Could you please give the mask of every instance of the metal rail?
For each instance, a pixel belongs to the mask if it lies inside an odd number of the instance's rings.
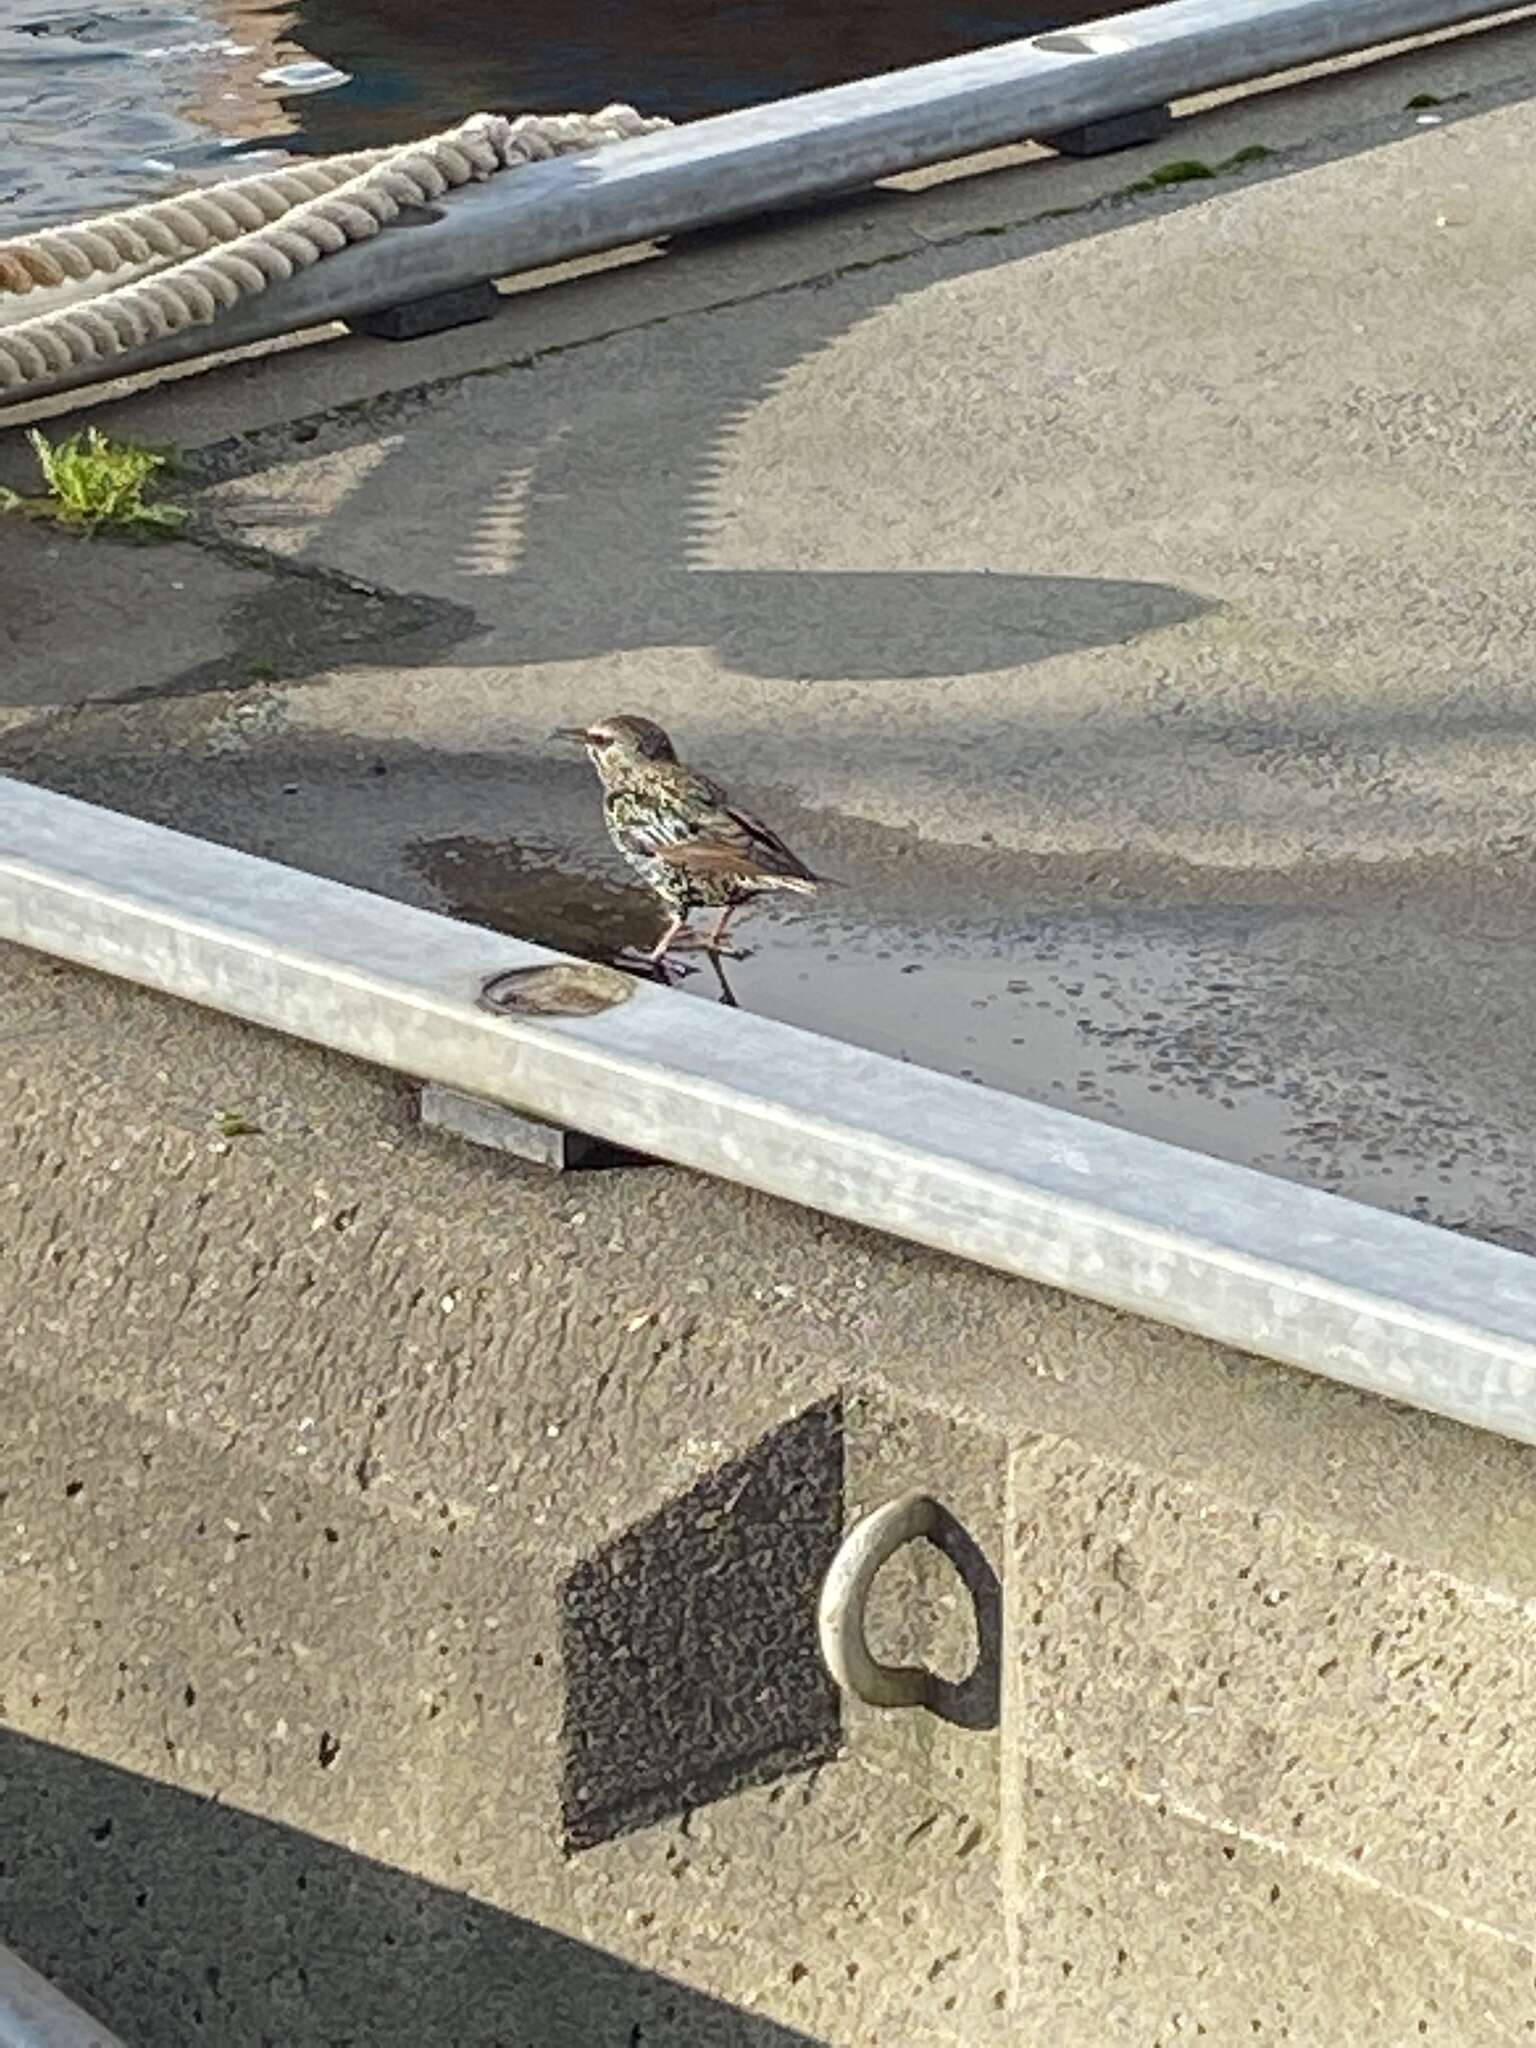
[[[1523,1441],[1536,1444],[1536,1260],[753,1016],[643,985],[622,1005],[588,1018],[499,1019],[476,1006],[479,984],[496,970],[559,957],[483,930],[20,783],[0,779],[0,936],[319,1044],[946,1251]]]
[[[49,1982],[10,1950],[0,1946],[0,2048],[125,2048],[119,2038],[71,2002]]]
[[[809,201],[905,171],[1028,138],[1049,135],[1372,46],[1509,12],[1480,0],[1173,0],[1167,4],[695,123],[579,157],[540,162],[454,194],[428,223],[393,227],[236,307],[217,321],[73,372],[27,394],[62,390],[348,318],[581,256]]]

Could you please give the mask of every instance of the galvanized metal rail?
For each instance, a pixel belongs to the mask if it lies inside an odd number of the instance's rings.
[[[1173,0],[1168,4],[695,123],[581,157],[535,164],[452,196],[429,222],[389,229],[236,307],[212,326],[193,329],[59,377],[48,389],[62,390],[400,305],[564,260],[820,198],[898,173],[1027,138],[1049,136],[1371,46],[1508,12],[1479,0]]]
[[[497,970],[557,957],[536,947],[10,780],[0,780],[0,937],[709,1173],[1514,1438],[1536,1444],[1536,1260],[749,1015],[641,984],[632,999],[596,1016],[515,1021],[490,1016],[475,1003],[481,981]]]
[[[70,2001],[57,1988],[7,1948],[0,1946],[0,2048],[125,2048],[118,2037]]]

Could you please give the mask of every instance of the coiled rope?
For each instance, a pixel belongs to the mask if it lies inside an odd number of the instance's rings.
[[[294,164],[276,172],[262,173],[43,232],[0,246],[0,293],[26,294],[39,287],[55,287],[126,267],[181,259],[273,221],[297,205],[328,192],[396,151],[384,149]]]
[[[475,115],[454,129],[404,147],[364,152],[285,167],[0,245],[0,291],[15,293],[79,282],[128,267],[166,266],[89,299],[0,328],[0,392],[9,395],[201,323],[344,247],[372,236],[408,208],[509,167],[637,137],[671,124],[616,103],[593,115],[521,116]]]

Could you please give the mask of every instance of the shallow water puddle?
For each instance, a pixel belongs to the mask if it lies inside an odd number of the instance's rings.
[[[1272,1015],[1291,995],[1289,965],[1267,949],[1263,913],[1025,912],[1006,922],[948,922],[920,931],[850,916],[840,907],[767,903],[740,914],[732,933],[743,954],[722,963],[726,994],[738,1007],[1183,1146],[1423,1217],[1522,1242],[1509,1220],[1508,1156],[1494,1135],[1428,1102],[1405,1105],[1402,1088],[1385,1069],[1286,1058],[1277,1048]],[[651,945],[661,926],[656,906],[643,889],[569,872],[552,852],[461,836],[417,843],[411,862],[452,914],[528,940],[608,963]],[[720,1001],[722,985],[706,959],[683,954],[675,964],[678,995]]]

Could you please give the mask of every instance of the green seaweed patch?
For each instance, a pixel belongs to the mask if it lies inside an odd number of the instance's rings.
[[[1273,150],[1263,145],[1248,145],[1214,165],[1200,159],[1183,159],[1159,166],[1146,176],[1123,187],[1112,196],[1119,197],[1152,193],[1187,183],[1210,180],[1239,171],[1273,156]]]
[[[1218,174],[1210,164],[1198,159],[1184,159],[1157,167],[1144,178],[1134,181],[1121,190],[1126,194],[1152,193],[1164,188],[1188,182],[1213,179]]]

